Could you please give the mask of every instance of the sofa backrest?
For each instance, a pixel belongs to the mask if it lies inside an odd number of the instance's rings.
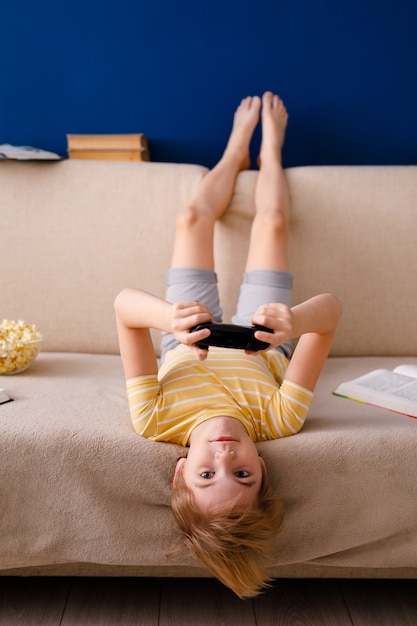
[[[339,296],[344,306],[344,312],[332,350],[333,356],[376,355],[417,355],[417,166],[315,166],[286,169],[292,197],[291,239],[290,244],[291,269],[294,275],[293,301],[299,302],[317,293],[331,291]],[[219,228],[217,259],[226,272],[225,294],[236,294],[235,278],[231,274],[231,268],[237,268],[237,279],[243,264],[244,249],[241,245],[248,235],[252,211],[247,202],[248,198],[253,196],[256,172],[246,172],[240,176],[235,196],[230,211]],[[227,244],[228,236],[238,229],[232,244]]]
[[[54,163],[0,162],[0,247],[1,253],[0,318],[21,319],[38,325],[44,336],[43,350],[118,353],[113,307],[114,296],[125,286],[139,287],[163,296],[165,271],[169,267],[176,216],[206,172],[206,168],[196,165],[179,164],[104,162],[67,160]],[[344,316],[333,347],[333,355],[383,354],[404,355],[417,353],[417,299],[414,286],[417,273],[417,167],[333,167],[294,167],[287,170],[293,203],[290,255],[294,277],[294,303],[322,291],[334,291],[344,303]],[[240,173],[231,205],[217,228],[216,259],[220,290],[226,321],[231,316],[243,270],[253,209],[253,199],[257,173],[249,171]],[[159,347],[159,333],[154,333],[154,341]]]

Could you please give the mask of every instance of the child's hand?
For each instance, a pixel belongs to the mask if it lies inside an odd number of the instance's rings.
[[[255,337],[260,340],[269,343],[271,348],[278,346],[293,338],[293,314],[291,310],[287,305],[280,303],[269,303],[261,306],[256,312],[252,320],[252,324],[257,324],[268,327],[274,331],[274,335],[260,330],[255,332]]]
[[[207,328],[196,332],[190,333],[190,328],[202,323],[213,321],[213,315],[206,305],[200,302],[192,301],[194,302],[178,302],[172,305],[171,322],[172,331],[178,341],[192,348],[199,360],[205,360],[209,351],[202,349],[195,345],[195,343],[209,336],[210,332]]]

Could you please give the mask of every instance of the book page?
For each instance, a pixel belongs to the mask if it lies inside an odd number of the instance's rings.
[[[397,366],[393,371],[396,373],[402,374],[416,378],[417,378],[417,365],[409,364],[404,364]]]
[[[392,396],[408,400],[412,402],[417,402],[417,378],[395,372],[391,372],[387,370],[380,370],[356,380],[354,384],[381,393],[385,393]]]

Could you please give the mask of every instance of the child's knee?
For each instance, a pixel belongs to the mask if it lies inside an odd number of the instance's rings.
[[[192,204],[190,204],[178,214],[176,223],[177,229],[186,230],[194,228],[198,225],[202,223],[207,224],[207,222],[210,218],[209,212],[203,209]]]
[[[278,210],[274,211],[265,211],[258,213],[255,217],[258,226],[269,233],[272,233],[278,236],[287,236],[289,229],[289,223],[287,214],[285,212]]]

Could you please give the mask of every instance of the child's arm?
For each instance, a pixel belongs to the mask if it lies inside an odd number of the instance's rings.
[[[192,334],[192,341],[189,330],[192,326],[212,320],[212,314],[204,304],[197,302],[183,302],[172,304],[162,299],[140,290],[126,288],[117,295],[115,302],[115,309],[120,349],[126,379],[144,375],[157,374],[158,368],[155,353],[149,329],[151,328],[174,333],[178,341],[189,345],[208,336],[209,331],[205,330]],[[206,351],[197,351],[197,357],[204,358],[205,354],[199,354]]]
[[[335,332],[342,313],[342,307],[340,301],[332,294],[321,294],[291,308],[281,304],[268,304],[259,308],[253,319],[253,323],[264,325],[273,329],[274,333],[272,341],[270,334],[258,330],[254,335],[260,340],[270,342],[273,347],[279,345],[290,339],[299,338],[284,378],[313,391],[328,356]]]

